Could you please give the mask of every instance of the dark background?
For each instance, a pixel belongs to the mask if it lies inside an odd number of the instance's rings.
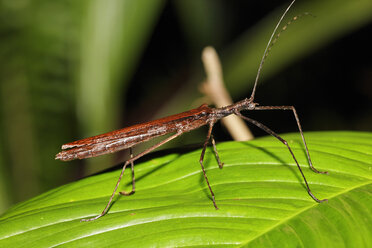
[[[109,156],[81,161],[63,162],[55,161],[54,157],[64,143],[190,109],[209,101],[197,90],[205,75],[200,58],[202,49],[208,45],[214,46],[221,57],[227,87],[235,102],[249,96],[262,53],[276,23],[289,1],[214,1],[210,0],[138,1],[40,1],[2,1],[0,3],[0,99],[1,103],[0,122],[0,213],[13,204],[65,183],[103,170],[124,160],[125,154]],[[263,105],[295,105],[305,131],[343,130],[372,131],[372,93],[371,4],[368,0],[346,1],[297,1],[284,21],[306,11],[311,12],[315,17],[305,16],[290,26],[281,36],[266,61],[256,95],[256,101]],[[275,111],[245,113],[279,133],[297,132],[295,121],[291,113]],[[207,129],[200,129],[186,135],[164,148],[179,147],[202,143]],[[213,132],[218,142],[231,139],[225,128],[218,124]],[[256,137],[266,135],[253,126],[252,131]],[[135,152],[141,151],[144,147],[138,147]]]

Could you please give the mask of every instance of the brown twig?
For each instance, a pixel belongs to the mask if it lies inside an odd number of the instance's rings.
[[[202,59],[205,69],[207,75],[207,79],[203,82],[201,90],[208,96],[215,106],[219,108],[226,106],[231,105],[233,102],[229,94],[224,85],[222,70],[221,64],[217,54],[214,48],[209,46],[204,49],[202,53]],[[234,140],[239,141],[252,140],[254,137],[249,129],[243,120],[239,117],[235,115],[231,115],[223,119],[222,122],[223,123]]]

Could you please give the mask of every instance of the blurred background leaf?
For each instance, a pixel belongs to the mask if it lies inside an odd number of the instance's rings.
[[[76,97],[77,101],[78,121],[81,125],[83,137],[114,130],[119,122],[118,114],[122,108],[121,103],[121,97],[126,94],[127,86],[130,81],[143,50],[149,39],[150,31],[154,28],[158,14],[161,9],[164,2],[163,0],[147,1],[148,0],[132,1],[112,0],[108,2],[100,0],[89,1],[83,25],[83,34],[81,42],[81,67],[79,73],[81,78],[78,81],[78,88]],[[87,173],[101,170],[102,159],[91,160],[92,161],[87,168]],[[106,157],[104,158],[106,164],[111,164]]]
[[[196,107],[204,101],[197,89],[204,76],[203,68],[200,59],[202,48],[207,45],[213,45],[221,55],[227,86],[235,100],[248,97],[263,50],[273,28],[289,1],[264,2],[260,1],[192,0],[155,1],[85,0],[78,1],[70,0],[51,1],[41,0],[0,0],[0,100],[1,104],[0,121],[0,213],[13,204],[65,183],[102,170],[125,159],[126,154],[66,163],[52,161],[63,143]],[[261,105],[295,105],[305,130],[372,130],[372,73],[370,39],[372,2],[368,0],[326,0],[298,1],[285,20],[304,12],[309,12],[317,17],[305,17],[290,26],[275,45],[265,64],[256,99]],[[290,113],[249,113],[252,117],[258,119],[279,132],[296,131],[296,126]],[[205,130],[201,129],[186,135],[167,147],[200,142],[204,139]],[[218,141],[231,139],[220,125],[213,130]],[[255,136],[261,136],[261,132],[254,129]]]

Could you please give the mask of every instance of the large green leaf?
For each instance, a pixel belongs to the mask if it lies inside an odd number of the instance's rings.
[[[137,191],[133,196],[117,196],[107,216],[92,222],[79,222],[81,218],[97,215],[104,207],[120,172],[115,171],[94,176],[57,188],[23,203],[17,205],[0,217],[0,247],[93,247],[120,246],[124,247],[171,246],[205,246],[302,247],[366,247],[372,244],[372,189],[371,185],[372,171],[372,134],[359,132],[315,132],[305,134],[315,167],[321,170],[329,171],[329,175],[314,174],[309,168],[299,134],[288,134],[283,136],[292,147],[302,167],[314,194],[320,198],[328,198],[329,202],[319,204],[313,201],[306,192],[300,174],[285,147],[273,138],[267,137],[248,142],[226,142],[218,145],[220,156],[225,164],[221,171],[218,166],[211,150],[206,153],[205,162],[208,176],[215,193],[219,210],[214,210],[209,192],[198,163],[200,150],[184,154],[172,154],[150,160],[136,165]],[[119,189],[130,189],[130,179],[126,177],[126,184]]]

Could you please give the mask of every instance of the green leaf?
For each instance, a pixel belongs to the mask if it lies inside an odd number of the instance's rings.
[[[315,132],[305,134],[315,167],[320,170],[329,171],[328,175],[314,174],[309,168],[299,133],[283,135],[292,148],[305,174],[313,193],[320,199],[329,198],[329,202],[318,204],[307,195],[301,176],[285,146],[270,136],[247,142],[230,142],[222,143],[217,146],[221,158],[225,164],[222,170],[218,168],[213,152],[209,148],[204,159],[208,177],[215,194],[219,210],[214,209],[209,192],[199,165],[200,149],[186,154],[170,154],[163,157],[155,158],[136,165],[136,194],[129,196],[117,196],[107,215],[93,222],[79,222],[80,219],[97,215],[103,210],[119,175],[119,170],[90,177],[55,189],[15,206],[0,217],[0,247],[93,247],[204,246],[299,247],[366,247],[372,244],[372,200],[371,196],[372,162],[372,133],[354,132]],[[125,176],[125,182],[118,189],[130,190],[130,178]]]

